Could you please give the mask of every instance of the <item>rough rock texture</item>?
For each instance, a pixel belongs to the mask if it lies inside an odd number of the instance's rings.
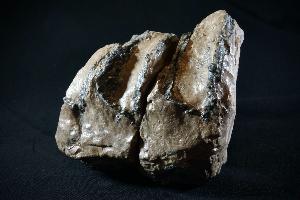
[[[194,29],[193,33],[183,34],[179,40],[174,34],[162,33],[147,31],[141,35],[132,37],[130,41],[122,45],[118,44],[108,45],[98,50],[78,73],[67,91],[61,111],[56,135],[56,139],[59,149],[69,156],[81,159],[90,158],[126,160],[141,168],[146,174],[154,179],[164,183],[176,182],[183,183],[195,183],[218,174],[227,157],[227,147],[229,143],[234,121],[236,105],[236,81],[240,51],[240,47],[243,41],[243,32],[232,18],[224,11],[217,11],[206,18]]]

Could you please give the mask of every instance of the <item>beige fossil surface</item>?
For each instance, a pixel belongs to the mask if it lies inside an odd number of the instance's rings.
[[[239,62],[240,48],[244,38],[244,33],[235,20],[230,17],[223,9],[213,13],[200,22],[191,33],[186,33],[179,37],[173,34],[147,31],[140,35],[135,35],[127,42],[123,44],[113,44],[107,45],[95,52],[85,65],[78,72],[68,89],[61,110],[57,130],[55,137],[58,148],[67,156],[78,159],[98,159],[101,166],[101,159],[114,164],[116,160],[132,165],[154,180],[163,183],[199,183],[203,180],[216,176],[227,159],[227,150],[233,128],[236,111],[236,85]]]

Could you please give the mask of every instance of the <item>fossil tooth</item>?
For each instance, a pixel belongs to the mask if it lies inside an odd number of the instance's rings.
[[[148,31],[140,35],[134,35],[129,42],[122,45],[118,44],[112,44],[99,49],[79,71],[68,89],[61,110],[57,131],[55,136],[58,148],[68,156],[79,159],[93,158],[101,160],[102,158],[129,162],[136,166],[140,166],[145,173],[153,179],[163,183],[198,183],[202,180],[215,176],[220,172],[222,165],[227,161],[227,149],[230,139],[236,111],[236,84],[240,52],[240,48],[244,38],[243,32],[235,21],[225,11],[221,10],[211,14],[198,24],[192,33],[183,34],[179,39],[173,34]]]

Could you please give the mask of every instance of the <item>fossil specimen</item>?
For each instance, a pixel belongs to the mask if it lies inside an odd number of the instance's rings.
[[[229,143],[234,121],[236,108],[236,81],[240,51],[240,47],[243,41],[243,32],[235,21],[224,11],[217,11],[207,17],[196,27],[192,33],[184,34],[179,38],[173,34],[148,31],[140,35],[134,35],[129,42],[122,45],[118,44],[107,45],[97,51],[77,74],[67,91],[61,111],[57,131],[55,137],[59,149],[68,156],[80,159],[88,158],[124,161],[140,167],[148,175],[154,179],[163,182],[195,183],[214,176],[218,174],[227,157],[227,147]]]

